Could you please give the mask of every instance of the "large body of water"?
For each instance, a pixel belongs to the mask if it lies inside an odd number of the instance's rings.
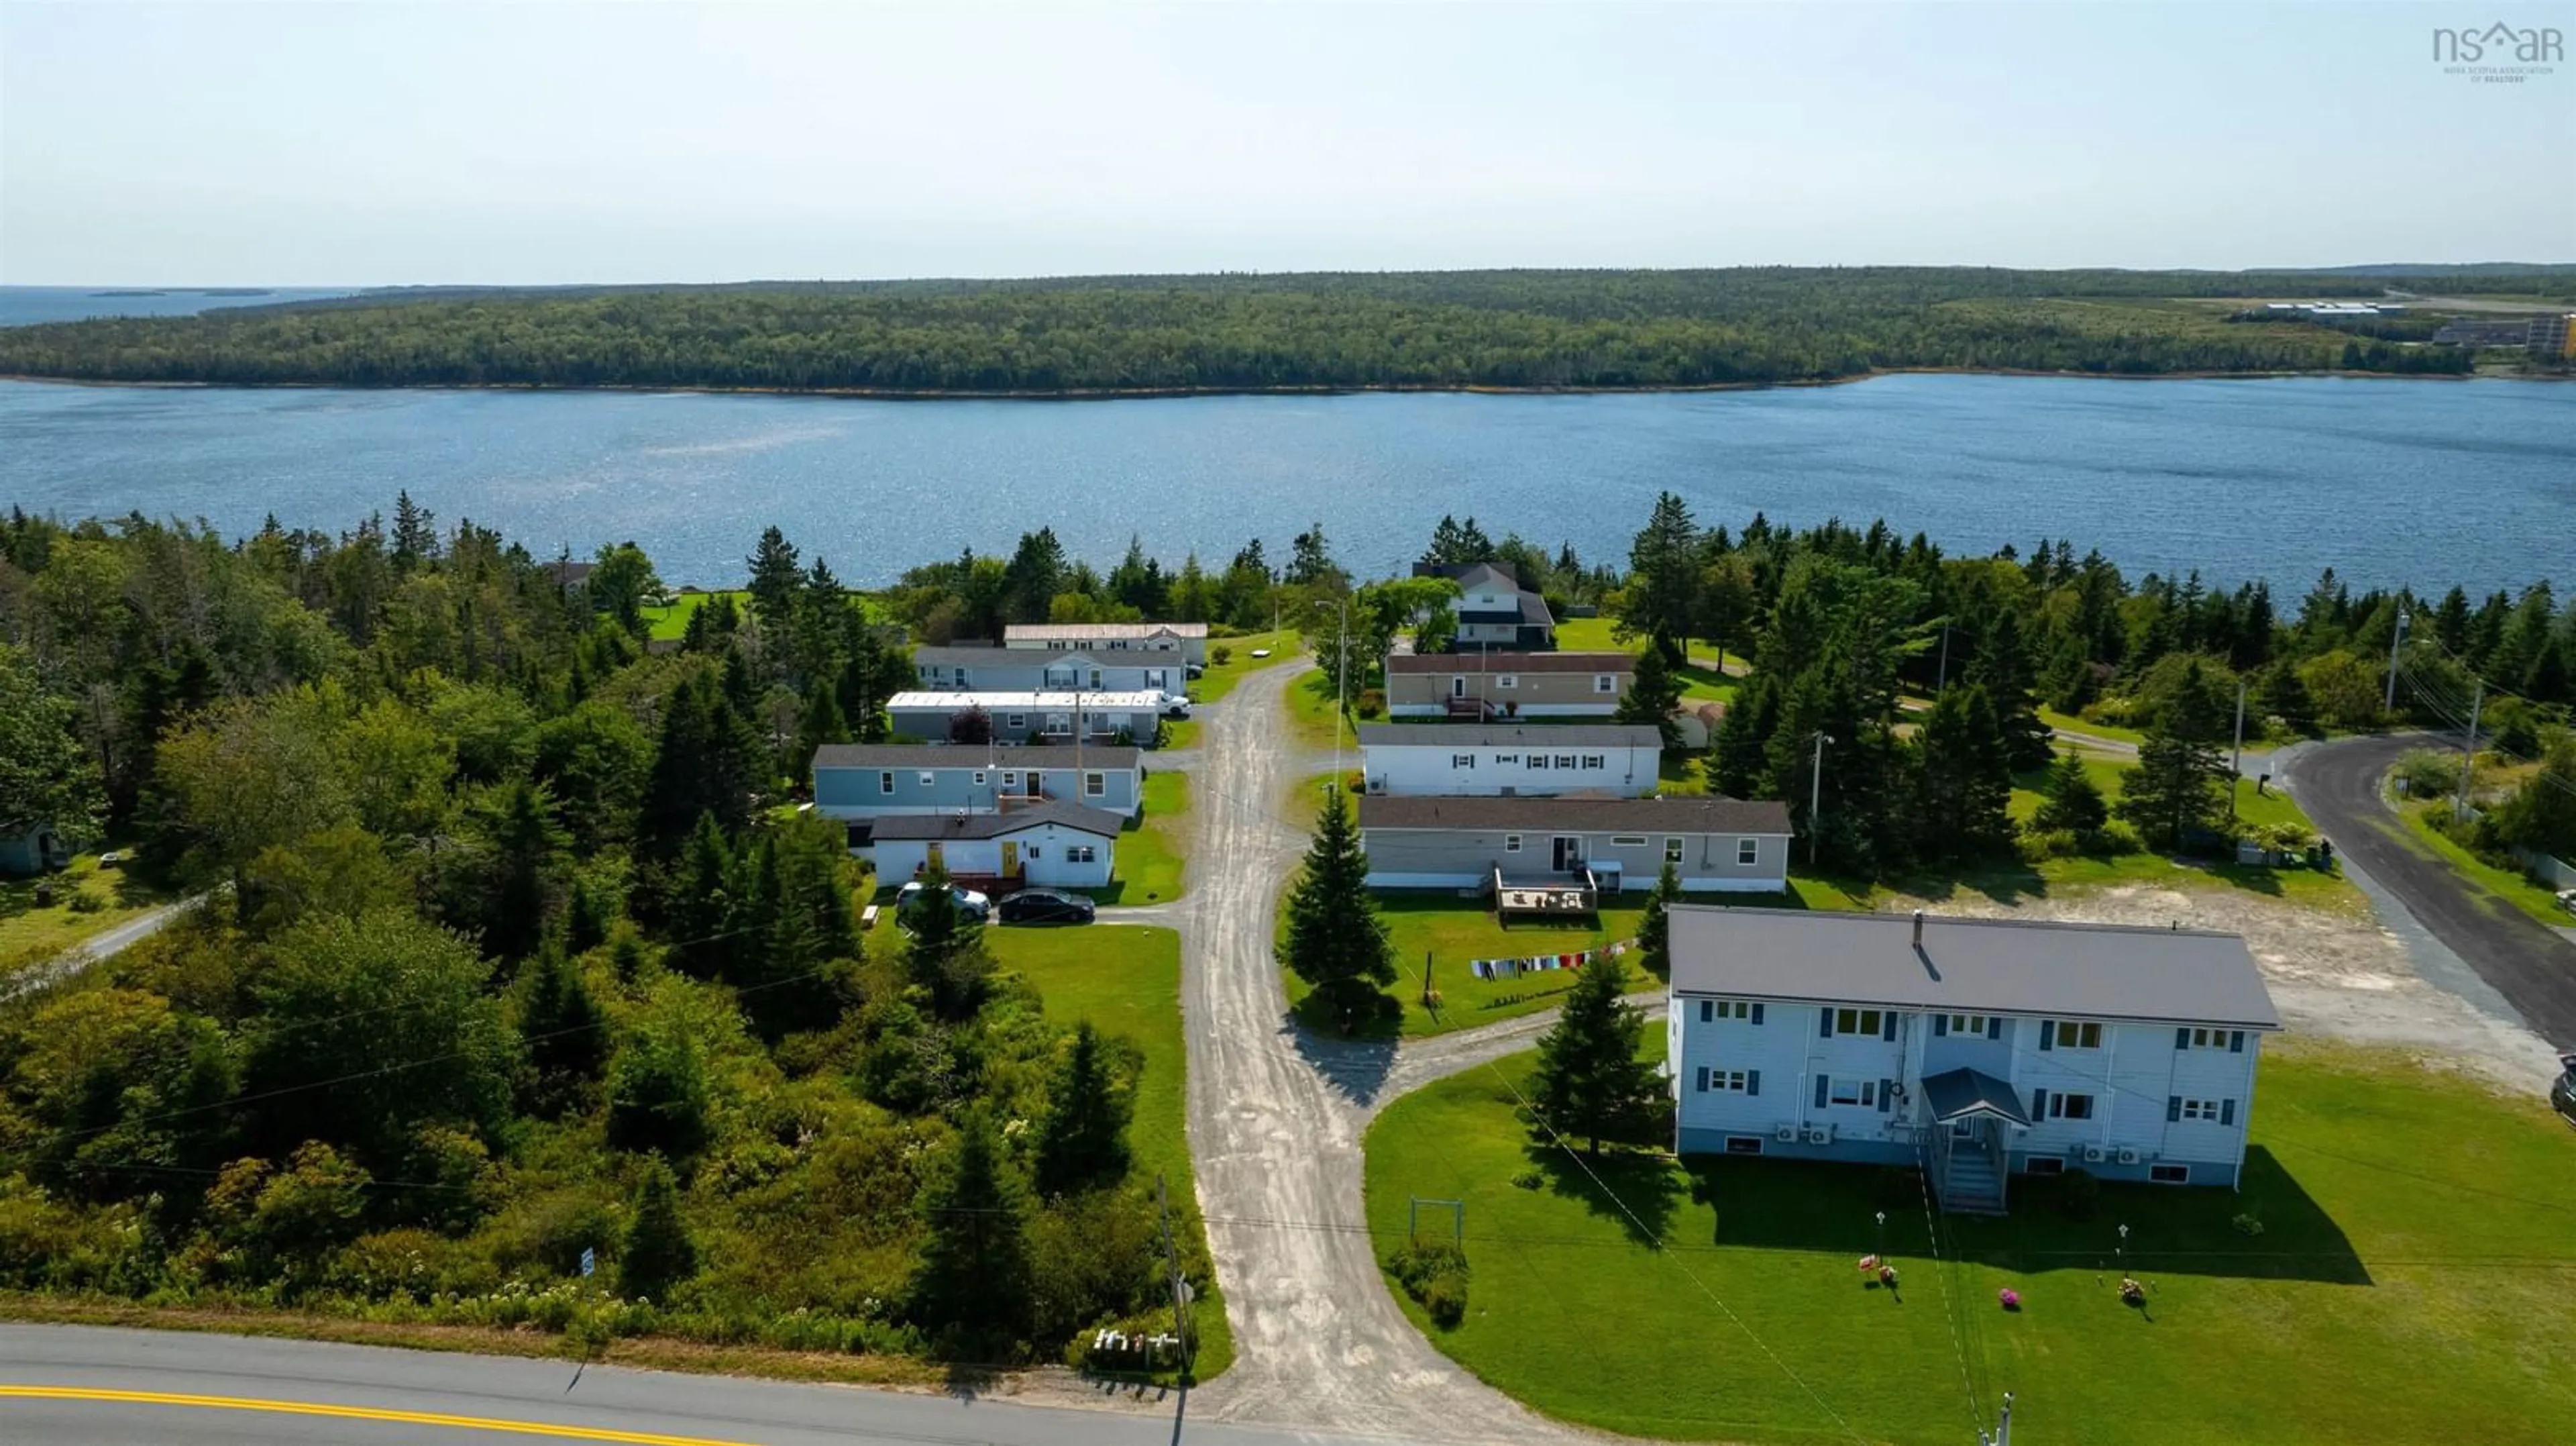
[[[0,286],[0,326],[84,320],[99,317],[146,317],[191,315],[218,308],[323,299],[354,294],[352,288],[276,288],[249,294],[190,289],[31,286]]]
[[[1243,397],[1092,402],[893,402],[737,395],[129,388],[0,383],[0,504],[53,513],[202,518],[235,535],[273,514],[290,526],[347,527],[406,489],[447,523],[467,516],[547,553],[638,540],[672,583],[726,584],[770,522],[853,583],[880,584],[920,560],[1009,550],[1020,532],[1048,523],[1075,554],[1108,566],[1134,534],[1170,563],[1194,548],[1215,568],[1253,536],[1283,561],[1291,535],[1320,519],[1344,564],[1373,575],[1413,556],[1444,511],[1593,559],[1621,557],[1660,489],[1682,493],[1705,524],[1887,520],[1962,553],[2065,536],[2136,573],[2198,569],[2215,584],[2257,578],[2301,590],[2328,564],[2357,583],[2484,589],[2576,574],[2576,385],[2321,379],[2143,382],[1910,374],[1839,387],[1692,394]]]

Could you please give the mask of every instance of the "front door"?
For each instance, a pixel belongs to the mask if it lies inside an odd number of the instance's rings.
[[[1467,689],[1467,679],[1462,676],[1454,676],[1452,680],[1452,698],[1465,698]]]
[[[1020,871],[1019,846],[1016,841],[1004,840],[1001,845],[1001,872],[1003,877],[1008,878],[1018,877]]]
[[[1583,840],[1578,836],[1556,836],[1553,840],[1553,850],[1554,870],[1559,873],[1580,872],[1584,861]]]

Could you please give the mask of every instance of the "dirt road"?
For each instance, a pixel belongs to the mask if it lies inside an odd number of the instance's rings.
[[[1308,1041],[1291,1023],[1271,946],[1277,894],[1305,841],[1278,812],[1306,760],[1283,737],[1280,695],[1295,670],[1283,666],[1247,678],[1223,703],[1209,706],[1198,766],[1192,891],[1177,913],[1183,942],[1190,1136],[1208,1234],[1237,1342],[1238,1364],[1190,1400],[1190,1418],[1258,1422],[1425,1441],[1514,1442],[1580,1440],[1477,1382],[1433,1350],[1397,1309],[1383,1284],[1363,1216],[1360,1138],[1368,1111],[1386,1094],[1398,1060],[1393,1044]],[[1527,1044],[1528,1024],[1518,1022],[1483,1045],[1498,1054]],[[1478,1045],[1464,1042],[1443,1049],[1442,1062],[1476,1063]]]

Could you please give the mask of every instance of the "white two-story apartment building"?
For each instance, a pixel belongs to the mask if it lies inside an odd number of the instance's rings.
[[[1924,1167],[1946,1209],[2002,1211],[2008,1176],[2083,1169],[2108,1179],[2234,1186],[2242,1169],[2262,1036],[2282,1026],[2243,939],[2226,933],[2037,921],[1683,906],[1672,909],[1667,1051],[1680,1153],[1787,1156]]]
[[[1653,795],[1658,788],[1661,745],[1658,729],[1645,725],[1579,724],[1432,723],[1363,725],[1358,729],[1367,792],[1373,795],[1539,797],[1578,794],[1639,798]]]

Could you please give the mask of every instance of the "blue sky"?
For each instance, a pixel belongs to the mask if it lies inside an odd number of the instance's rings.
[[[515,283],[1285,269],[1885,262],[2219,267],[2479,259],[2576,260],[2576,66],[2518,84],[2472,83],[2431,59],[2434,26],[2553,25],[2576,40],[2576,5],[2100,4],[924,6],[34,3],[0,0],[0,282],[19,284]]]

